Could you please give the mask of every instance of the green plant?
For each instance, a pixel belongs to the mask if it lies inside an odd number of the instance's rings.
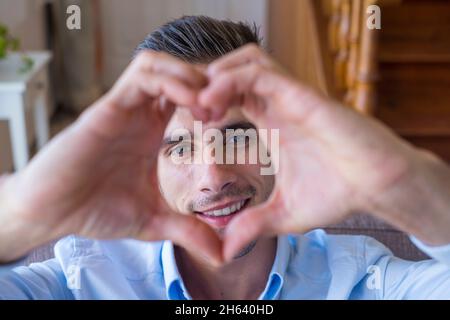
[[[10,34],[7,26],[1,23],[0,24],[0,59],[4,59],[7,55],[9,51],[18,51],[20,48],[20,40],[14,37]],[[22,56],[22,65],[18,71],[22,73],[29,71],[33,67],[34,61],[28,56],[24,54]]]
[[[1,24],[0,25],[0,59],[5,58],[9,50],[16,51],[20,48],[20,40],[11,36],[8,29],[5,25]]]

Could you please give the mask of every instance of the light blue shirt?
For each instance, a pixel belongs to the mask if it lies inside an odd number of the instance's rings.
[[[362,236],[328,235],[322,230],[315,230],[303,235],[278,236],[277,241],[277,250],[275,259],[264,290],[260,294],[259,299],[450,299],[450,245],[439,247],[429,247],[412,238],[416,245],[434,259],[418,262],[406,261],[395,257],[385,246],[370,237]],[[0,298],[5,299],[191,299],[187,291],[176,265],[173,244],[169,241],[149,243],[131,240],[99,241],[70,236],[59,241],[55,247],[55,258],[41,263],[36,263],[26,267],[18,267],[8,271],[0,276]]]

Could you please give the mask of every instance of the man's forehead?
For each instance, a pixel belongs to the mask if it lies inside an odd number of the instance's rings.
[[[178,107],[169,122],[165,132],[166,136],[171,134],[174,130],[181,129],[186,129],[192,131],[194,127],[194,121],[199,121],[194,118],[191,113],[189,109],[185,107]],[[230,108],[222,119],[218,121],[214,121],[202,124],[204,130],[211,128],[222,128],[224,125],[237,122],[248,121],[248,120],[243,114],[241,108],[237,107],[233,107],[235,108]]]

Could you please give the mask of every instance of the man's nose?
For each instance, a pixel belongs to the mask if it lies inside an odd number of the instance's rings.
[[[211,164],[202,166],[202,170],[201,177],[199,183],[199,188],[201,192],[208,193],[216,193],[220,192],[233,185],[237,180],[237,175],[233,172],[229,170],[228,166],[221,164]]]

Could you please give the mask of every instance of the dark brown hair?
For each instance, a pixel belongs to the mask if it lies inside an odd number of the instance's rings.
[[[192,63],[208,63],[240,47],[250,43],[261,44],[261,40],[258,34],[258,29],[255,24],[251,26],[242,22],[234,22],[223,20],[218,20],[205,16],[185,16],[165,24],[150,34],[139,44],[134,53],[134,57],[139,51],[146,50],[163,51],[183,60]]]

